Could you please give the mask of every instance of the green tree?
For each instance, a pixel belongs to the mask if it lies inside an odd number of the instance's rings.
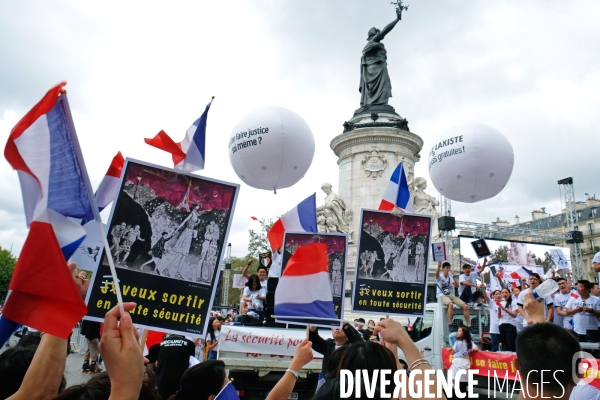
[[[233,283],[234,274],[242,274],[242,272],[247,263],[248,259],[253,259],[254,261],[253,266],[250,267],[249,274],[255,273],[258,259],[249,255],[246,257],[241,258],[239,257],[231,257],[231,266],[229,288],[229,293],[228,297],[227,304],[234,307],[238,307],[243,289],[234,288],[232,287]],[[222,273],[222,287],[227,284],[224,280],[225,273]]]
[[[502,262],[507,262],[508,260],[508,255],[509,247],[505,245],[497,248],[492,254],[489,261],[489,264],[497,263]]]
[[[263,218],[258,220],[261,226],[260,230],[256,231],[253,229],[249,229],[249,236],[248,253],[251,255],[257,255],[264,252],[271,251],[271,248],[267,236],[267,231],[271,228],[275,221],[271,218]]]
[[[0,246],[0,301],[3,301],[6,297],[11,277],[15,267],[17,259],[13,256],[9,250],[4,249]]]

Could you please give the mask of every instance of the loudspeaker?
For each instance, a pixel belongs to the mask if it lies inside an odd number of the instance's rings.
[[[451,231],[456,229],[455,218],[451,216],[443,216],[438,219],[438,230],[441,231]],[[433,235],[436,232],[432,232]]]
[[[570,231],[569,234],[571,234],[572,239],[568,239],[567,238],[566,243],[570,244],[579,243],[584,243],[583,232],[579,231]]]

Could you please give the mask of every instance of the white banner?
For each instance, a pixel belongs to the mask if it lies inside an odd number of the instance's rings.
[[[222,325],[220,335],[220,351],[227,351],[245,353],[257,353],[269,355],[286,355],[293,356],[297,345],[306,337],[306,329],[287,329],[259,327],[247,327],[236,325]],[[321,330],[319,333],[324,339],[331,338],[330,330]],[[322,355],[313,351],[316,358],[322,358]]]

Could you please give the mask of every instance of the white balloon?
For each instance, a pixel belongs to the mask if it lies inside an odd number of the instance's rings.
[[[469,123],[445,131],[437,138],[429,153],[429,172],[431,181],[437,190],[444,196],[452,200],[469,203],[478,202],[495,196],[505,187],[511,175],[514,163],[514,155],[512,146],[506,137],[496,129],[480,123]]]
[[[230,161],[234,170],[241,180],[250,186],[261,189],[272,190],[286,188],[295,184],[304,176],[311,164],[314,155],[315,147],[314,137],[308,125],[300,116],[285,108],[273,106],[255,110],[241,119],[235,127],[228,143]]]

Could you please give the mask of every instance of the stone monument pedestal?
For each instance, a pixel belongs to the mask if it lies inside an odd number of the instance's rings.
[[[344,133],[337,136],[331,141],[330,146],[338,158],[339,174],[339,184],[338,193],[346,205],[346,218],[349,224],[349,238],[347,266],[347,289],[351,288],[349,281],[353,281],[356,263],[357,242],[361,227],[360,228],[361,208],[377,209],[389,182],[392,172],[401,161],[405,161],[405,171],[410,188],[413,178],[414,164],[419,161],[423,140],[417,135],[408,131],[408,122],[393,112],[374,112],[370,110],[355,116],[344,124]]]

